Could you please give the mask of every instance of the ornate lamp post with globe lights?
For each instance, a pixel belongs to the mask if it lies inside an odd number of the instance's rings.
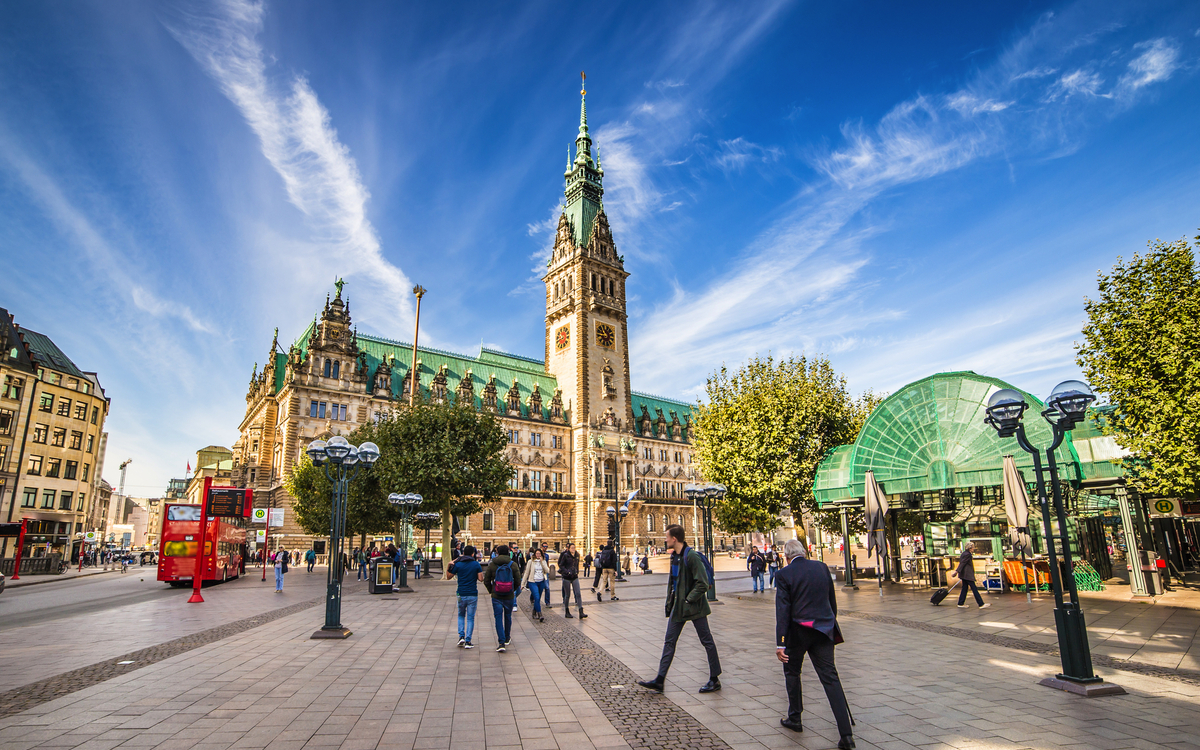
[[[400,592],[412,592],[407,583],[408,529],[412,519],[415,509],[423,503],[423,495],[412,493],[403,494],[391,493],[388,498],[389,503],[399,508],[401,515],[401,529],[402,537],[400,541],[401,559],[397,582],[397,586]]]
[[[345,437],[335,436],[328,441],[316,440],[309,444],[306,452],[316,466],[323,467],[326,477],[332,482],[330,551],[327,584],[325,625],[310,637],[317,639],[333,638],[342,639],[351,636],[351,631],[342,626],[340,619],[341,607],[341,590],[343,571],[341,563],[345,530],[348,484],[361,468],[373,465],[380,456],[379,447],[370,441],[357,446],[350,444]]]
[[[1052,444],[1044,448],[1031,445],[1021,419],[1029,406],[1023,394],[1013,389],[1001,389],[988,399],[985,422],[995,428],[1001,438],[1016,437],[1019,446],[1033,457],[1038,499],[1042,511],[1047,552],[1056,607],[1054,612],[1063,673],[1042,680],[1040,684],[1088,696],[1126,693],[1121,687],[1105,682],[1094,674],[1084,617],[1079,601],[1064,506],[1054,451],[1060,446],[1067,432],[1084,419],[1087,408],[1095,399],[1091,389],[1082,381],[1070,380],[1061,383],[1054,388],[1041,415],[1053,428]],[[1063,570],[1058,565],[1049,502],[1052,497],[1062,549]],[[1063,578],[1071,601],[1064,601]],[[1046,472],[1049,476],[1050,498],[1047,492]],[[1043,452],[1046,460],[1045,470],[1042,461]]]
[[[727,493],[727,486],[718,484],[700,485],[690,484],[685,486],[684,493],[701,511],[704,538],[705,552],[711,565],[713,559],[714,549],[712,517],[712,511],[717,503],[723,499]],[[715,579],[710,578],[707,598],[711,601],[716,601]]]

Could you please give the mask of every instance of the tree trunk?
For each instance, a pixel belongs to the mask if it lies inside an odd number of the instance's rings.
[[[447,507],[442,514],[442,550],[441,554],[443,577],[445,577],[448,567],[448,558],[450,547],[452,527],[450,507]]]

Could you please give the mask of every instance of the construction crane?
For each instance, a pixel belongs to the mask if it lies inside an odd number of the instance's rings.
[[[115,508],[110,499],[110,507],[112,510],[106,514],[106,519],[109,523],[110,529],[116,518],[115,514],[118,508],[123,508],[122,504],[123,500],[127,466],[132,462],[132,459],[127,459],[119,465],[121,476],[118,492],[118,499]],[[111,534],[108,534],[110,542],[114,541]]]

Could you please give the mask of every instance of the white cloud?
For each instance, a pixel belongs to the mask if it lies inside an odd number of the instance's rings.
[[[713,156],[713,160],[722,170],[731,171],[740,171],[748,164],[753,162],[766,163],[777,161],[784,153],[778,148],[773,146],[765,147],[739,137],[735,139],[719,141],[717,151]]]
[[[1042,66],[1038,66],[1013,76],[1009,79],[1013,82],[1025,79],[1042,78],[1051,76],[1058,72],[1057,68]]]
[[[288,84],[278,84],[268,75],[267,56],[257,39],[263,25],[265,5],[241,0],[224,0],[215,14],[187,14],[182,23],[167,25],[171,32],[215,80],[225,95],[235,104],[261,142],[262,153],[281,178],[290,202],[305,215],[308,227],[323,251],[309,256],[307,282],[312,287],[325,287],[337,276],[349,277],[365,290],[359,298],[378,305],[372,300],[388,300],[400,309],[366,316],[380,321],[397,314],[411,320],[410,283],[401,270],[384,258],[377,233],[367,217],[366,206],[369,196],[353,156],[340,140],[327,112],[304,76],[293,76]]]
[[[947,97],[947,106],[965,116],[971,116],[982,113],[994,113],[1003,111],[1013,105],[1014,101],[998,101],[994,99],[981,99],[965,91],[960,91]]]
[[[1178,67],[1179,50],[1165,39],[1160,38],[1136,44],[1134,50],[1142,50],[1141,54],[1129,63],[1128,70],[1118,81],[1118,87],[1132,91],[1139,89],[1149,84],[1169,79]]]
[[[176,302],[164,300],[142,286],[134,285],[131,289],[132,300],[137,307],[158,317],[164,316],[177,318],[182,321],[190,328],[198,332],[215,333],[211,325],[198,318],[188,306]]]
[[[1053,84],[1049,88],[1044,97],[1044,102],[1053,102],[1077,95],[1096,96],[1100,87],[1103,83],[1103,79],[1095,72],[1079,69],[1062,76]]]

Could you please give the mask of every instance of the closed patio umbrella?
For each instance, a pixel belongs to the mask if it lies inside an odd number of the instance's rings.
[[[1025,584],[1028,600],[1032,600],[1029,591],[1029,573],[1025,566],[1026,554],[1032,554],[1031,538],[1028,527],[1029,501],[1024,483],[1011,455],[1005,455],[1003,461],[1003,492],[1006,514],[1009,527],[1009,541],[1013,545],[1014,553],[1019,553],[1022,560],[1022,568],[1025,572]]]
[[[886,552],[885,515],[888,510],[888,499],[875,479],[872,471],[866,471],[865,488],[864,518],[868,533],[868,555],[873,551],[877,554],[877,574],[880,596],[882,596],[882,557]]]

